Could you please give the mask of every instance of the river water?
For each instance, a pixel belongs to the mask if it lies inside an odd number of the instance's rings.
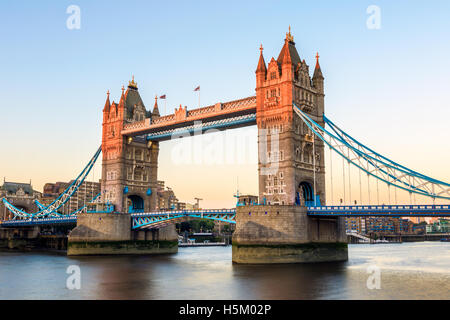
[[[420,243],[349,245],[349,261],[344,263],[303,264],[287,265],[237,265],[231,263],[231,247],[214,247],[180,248],[178,254],[154,256],[119,256],[73,257],[52,253],[30,253],[0,252],[0,299],[271,299],[450,299],[450,243],[436,242],[420,242]],[[71,276],[65,272],[70,265],[79,265],[81,288],[69,290],[66,286],[67,277]]]

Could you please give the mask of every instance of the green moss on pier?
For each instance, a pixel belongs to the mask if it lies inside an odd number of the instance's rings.
[[[310,251],[318,249],[346,250],[348,247],[347,243],[338,242],[326,243],[319,243],[315,242],[296,244],[242,244],[233,242],[233,247],[239,248],[257,248],[280,249],[299,249],[305,251]]]

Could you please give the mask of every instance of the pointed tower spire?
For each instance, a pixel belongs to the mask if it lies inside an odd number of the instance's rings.
[[[156,94],[155,98],[155,102],[152,114],[152,117],[159,118],[160,116],[160,115],[157,102],[158,97]]]
[[[110,110],[110,97],[109,99],[110,93],[108,89],[107,93],[107,97],[103,111],[104,112],[109,112]]]
[[[319,57],[320,57],[317,51],[316,58],[316,63],[315,70],[313,75],[313,79],[316,78],[322,78],[322,79],[324,78],[320,67],[319,61]]]
[[[263,55],[263,47],[261,43],[260,50],[260,55],[258,64],[256,72],[265,72],[267,71],[265,61]]]
[[[288,40],[286,39],[284,47],[285,47],[285,49],[283,57],[281,63],[284,64],[291,64],[292,62],[291,54],[289,46],[290,46]]]
[[[294,40],[294,39],[291,33],[291,27],[289,24],[289,31],[290,32],[286,33],[286,41],[293,42]]]
[[[125,92],[124,94],[125,89],[123,85],[121,89],[122,91],[121,97],[119,103],[119,107],[124,107],[125,105]]]
[[[125,89],[123,85],[122,88],[122,92],[120,100],[118,105],[117,112],[119,115],[119,112],[123,114],[125,107]]]
[[[129,82],[128,88],[136,90],[138,89],[137,86],[137,82],[135,82],[134,77],[134,75],[132,75],[132,80],[130,81]]]
[[[279,57],[278,55],[277,61],[280,65],[290,63],[296,66],[297,66],[299,62],[301,62],[299,55],[295,46],[295,42],[292,40],[294,39],[291,33],[291,30],[289,25],[289,31],[290,32],[286,33],[286,36],[283,47],[280,52]]]

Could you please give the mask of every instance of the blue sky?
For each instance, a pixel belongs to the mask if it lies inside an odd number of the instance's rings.
[[[142,97],[148,108],[153,105],[155,95],[167,94],[167,113],[180,104],[195,108],[198,103],[194,88],[201,84],[201,101],[203,105],[254,95],[255,71],[259,53],[259,45],[263,43],[266,62],[279,54],[285,34],[290,24],[301,57],[313,67],[316,50],[320,53],[322,70],[326,79],[326,112],[331,119],[367,144],[398,161],[443,180],[450,180],[449,119],[450,63],[448,57],[450,42],[450,3],[446,1],[373,1],[69,1],[1,1],[0,6],[0,35],[2,42],[0,53],[1,139],[0,175],[15,181],[33,180],[35,188],[40,190],[45,182],[72,179],[100,144],[102,109],[108,88],[112,99],[119,100],[121,86],[126,85],[134,73]],[[187,168],[170,165],[170,142],[161,146],[160,178],[174,188],[180,200],[189,201],[198,195],[210,201],[211,206],[225,206],[233,201],[230,195],[235,189],[238,175],[240,187],[251,194],[257,192],[256,165],[251,163],[246,166],[229,165],[219,169],[194,166]],[[67,8],[72,3],[81,8],[81,30],[66,29]],[[381,10],[381,30],[369,30],[366,26],[368,5],[378,5]],[[189,180],[206,173],[209,178],[199,182],[199,187],[192,191]],[[164,103],[159,107],[164,113]]]

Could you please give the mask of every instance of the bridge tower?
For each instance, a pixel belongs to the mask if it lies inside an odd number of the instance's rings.
[[[324,78],[321,71],[317,54],[314,74],[311,79],[309,72],[309,67],[304,60],[302,61],[295,46],[294,39],[289,29],[278,59],[272,58],[267,66],[264,60],[262,44],[260,50],[260,55],[256,73],[256,90],[259,161],[259,193],[260,199],[265,199],[266,204],[290,205],[312,203],[316,200],[316,204],[325,204],[325,180],[324,143],[319,139],[315,139],[311,131],[293,111],[293,102],[318,123],[323,124],[322,116],[324,112]],[[278,139],[278,144],[273,140]],[[315,200],[314,195],[318,196]]]
[[[315,137],[309,128],[293,110],[294,103],[313,119],[323,126],[324,100],[324,80],[317,54],[315,70],[312,79],[305,60],[301,60],[296,48],[293,36],[289,30],[278,58],[272,58],[267,66],[264,59],[262,45],[256,72],[256,120],[258,128],[258,146],[259,160],[258,164],[260,205],[237,206],[236,211],[236,229],[233,235],[232,260],[236,263],[257,263],[264,264],[344,261],[348,259],[347,243],[344,220],[340,218],[322,218],[308,217],[307,206],[325,204],[325,180],[324,143]]]
[[[138,91],[137,84],[133,77],[128,86],[127,90],[123,87],[119,103],[110,102],[108,91],[103,113],[102,136],[102,170],[101,187],[103,200],[114,204],[116,213],[92,212],[78,214],[77,227],[72,230],[68,239],[68,255],[130,254],[150,254],[173,253],[177,252],[178,246],[177,234],[174,225],[165,226],[157,230],[149,231],[145,230],[131,231],[131,213],[156,210],[157,164],[159,149],[158,142],[147,142],[146,136],[128,137],[122,134],[124,127],[151,123],[152,119],[159,117],[158,105],[156,97],[153,112],[147,111]]]
[[[137,84],[133,77],[126,90],[122,86],[122,93],[118,105],[114,101],[110,104],[109,90],[103,112],[102,139],[102,150],[103,154],[101,188],[104,199],[115,205],[115,210],[121,212],[134,212],[155,210],[156,206],[157,166],[159,147],[157,142],[147,142],[145,136],[139,137],[126,137],[121,134],[124,125],[140,122],[151,121],[152,117],[159,117],[159,114],[156,97],[153,112],[147,111],[138,91]]]

